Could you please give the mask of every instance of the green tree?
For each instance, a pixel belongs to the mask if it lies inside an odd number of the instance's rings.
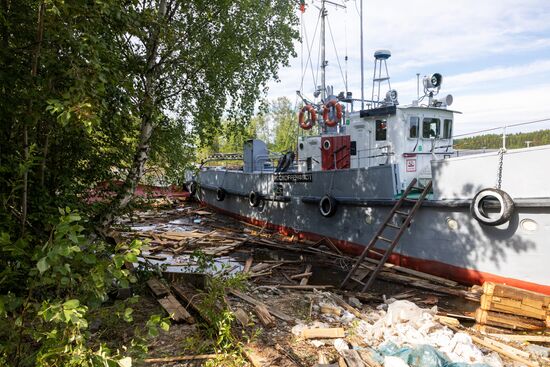
[[[133,261],[138,247],[114,248],[100,241],[87,241],[91,228],[100,222],[106,227],[119,211],[129,207],[136,185],[148,171],[157,171],[171,179],[181,176],[182,168],[194,156],[197,139],[207,141],[220,126],[222,120],[227,120],[227,130],[236,131],[244,130],[269,79],[276,78],[278,66],[287,62],[297,35],[293,2],[278,0],[260,2],[250,1],[117,0],[1,0],[0,8],[0,201],[0,339],[9,341],[0,345],[0,364],[53,366],[102,365],[117,363],[105,350],[90,350],[87,345],[86,317],[88,312],[105,300],[114,282],[128,282],[129,276],[122,267],[123,260]],[[100,194],[101,184],[123,181],[123,186],[104,187],[108,191],[117,190],[118,196],[111,202],[90,202]],[[57,208],[79,208],[79,219],[73,210]]]
[[[274,141],[272,149],[277,152],[281,152],[292,151],[296,149],[297,140],[299,132],[299,129],[297,121],[296,113],[290,101],[287,97],[280,97],[271,103],[270,110],[270,116],[273,122],[274,128]]]

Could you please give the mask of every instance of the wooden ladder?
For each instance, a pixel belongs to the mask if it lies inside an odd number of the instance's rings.
[[[405,231],[409,226],[414,216],[432,187],[432,181],[429,181],[424,188],[417,188],[414,186],[418,180],[415,178],[410,183],[401,197],[394,206],[384,222],[372,238],[369,243],[355,263],[340,286],[341,289],[355,273],[369,252],[379,253],[374,250],[375,244],[379,241],[385,242],[390,244],[367,281],[363,287],[362,292],[364,292],[371,286],[381,269],[387,261]],[[391,228],[398,231],[394,238],[391,239],[381,236],[386,228]],[[418,199],[411,199],[407,197],[413,190],[422,190]],[[405,218],[401,225],[397,225],[391,222],[395,216],[400,216]],[[402,208],[405,203],[413,203],[411,211],[406,211]]]

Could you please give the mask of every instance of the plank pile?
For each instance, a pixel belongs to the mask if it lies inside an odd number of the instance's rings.
[[[529,331],[539,331],[550,327],[550,313],[549,309],[550,301],[550,296],[513,287],[498,283],[486,282],[483,286],[483,292],[480,302],[480,306],[476,312],[476,329],[482,331],[486,331],[498,328],[510,330]]]

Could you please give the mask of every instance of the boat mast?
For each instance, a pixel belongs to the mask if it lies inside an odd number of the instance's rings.
[[[363,0],[361,0],[360,3],[360,60],[361,74],[360,72],[361,78],[361,108],[363,111],[364,107],[364,69],[363,62],[364,64],[363,39]]]
[[[325,46],[325,19],[326,15],[325,0],[322,0],[321,4],[321,30],[320,34],[321,40],[321,101],[325,103],[326,93],[325,70],[327,62],[326,63]]]

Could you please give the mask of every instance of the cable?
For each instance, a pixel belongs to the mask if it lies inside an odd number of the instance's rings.
[[[307,32],[306,28],[304,23],[304,34],[308,48],[308,59],[306,62],[306,70],[307,68],[307,64],[309,63],[311,67],[312,77],[314,83],[316,88],[317,83],[315,75],[313,69],[313,67],[311,59],[311,51],[313,47],[313,42],[314,42],[319,23],[320,17],[318,17],[314,32],[313,38],[310,43],[308,39]],[[305,68],[301,79],[301,83],[303,86],[303,83],[305,76],[306,71]]]
[[[454,134],[453,138],[465,136],[472,135],[485,132],[500,130],[504,128],[507,128],[520,126],[532,124],[542,122],[550,121],[550,118],[546,118],[544,119],[536,120],[532,121],[524,122],[513,124],[506,125],[494,128],[486,129],[473,132],[455,135]]]
[[[346,92],[347,90],[347,86],[346,82],[339,58],[335,42],[333,36],[329,20],[327,17],[327,22],[331,38],[335,52],[337,61],[339,67],[343,82],[346,87]]]

